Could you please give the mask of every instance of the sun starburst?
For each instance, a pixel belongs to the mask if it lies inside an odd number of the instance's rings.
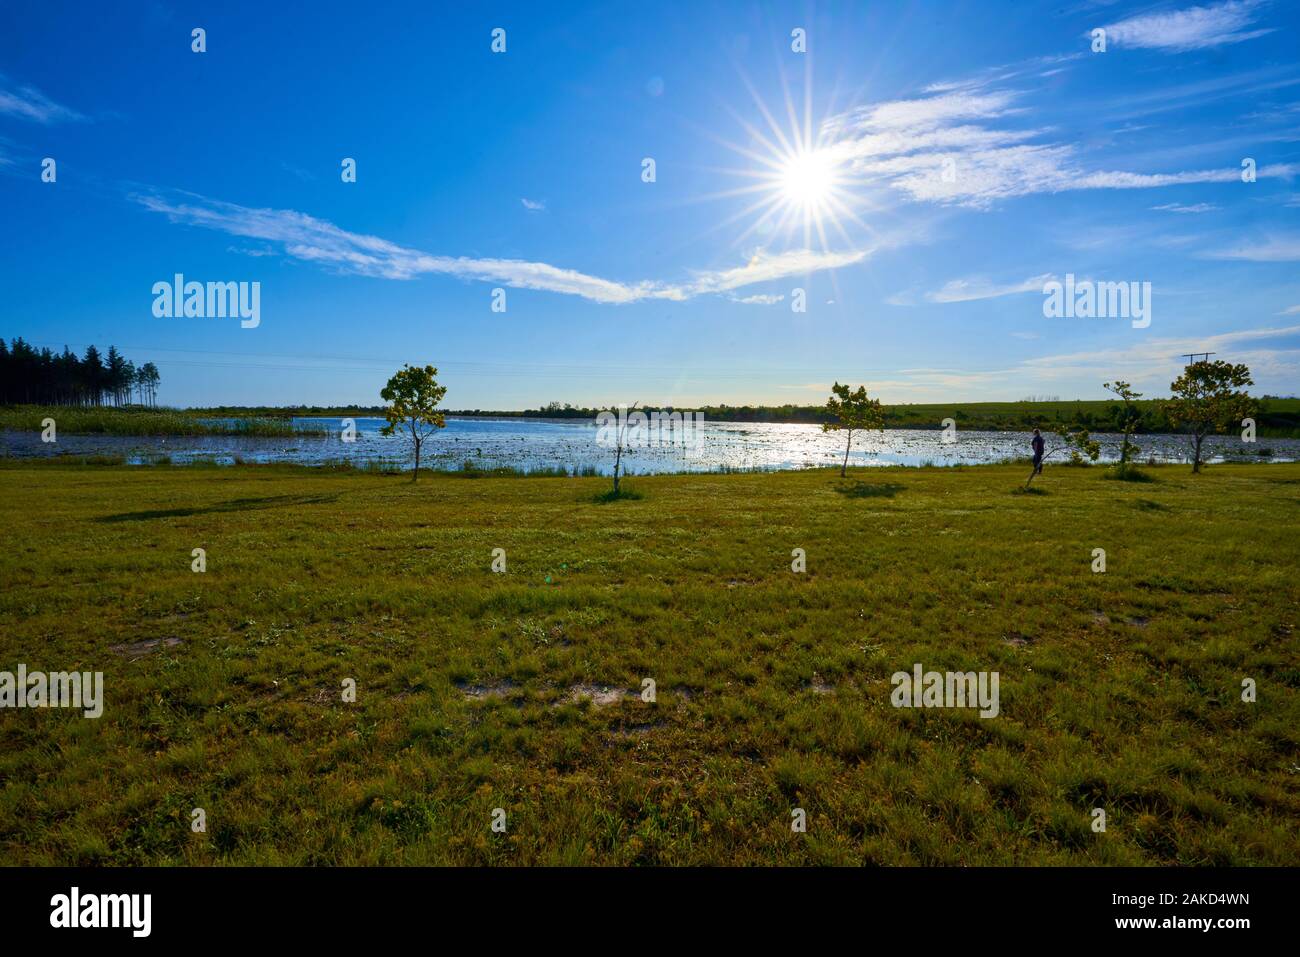
[[[802,111],[796,107],[787,78],[781,75],[788,124],[779,122],[747,78],[741,76],[763,121],[759,125],[730,110],[747,137],[747,146],[715,137],[721,144],[747,161],[747,167],[719,170],[748,182],[743,185],[721,191],[705,198],[752,197],[751,201],[714,228],[743,223],[743,230],[733,240],[740,246],[760,236],[763,242],[784,241],[787,245],[832,252],[832,246],[856,247],[845,226],[854,225],[869,235],[874,232],[859,215],[866,202],[857,188],[864,182],[853,170],[853,158],[826,123],[813,118],[811,69],[804,76]],[[834,115],[833,99],[826,116]]]

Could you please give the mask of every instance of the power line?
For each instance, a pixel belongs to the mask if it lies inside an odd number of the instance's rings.
[[[435,362],[440,368],[479,367],[489,371],[462,370],[457,374],[473,376],[524,374],[542,377],[571,378],[591,376],[622,377],[631,374],[650,374],[650,378],[672,379],[681,378],[750,378],[761,375],[825,375],[825,368],[801,367],[773,367],[749,369],[699,367],[682,369],[672,374],[664,374],[662,367],[615,364],[589,366],[560,363],[512,362],[448,359]],[[387,371],[411,359],[325,355],[212,351],[122,344],[120,350],[146,354],[165,353],[219,356],[253,359],[288,359],[309,362],[333,362],[345,364],[359,370]],[[211,359],[198,360],[164,359],[168,364],[202,366],[218,368],[247,368],[248,364],[222,362]],[[330,367],[313,367],[257,363],[256,368],[276,370],[330,371]],[[88,343],[33,342],[32,345],[57,349],[69,344],[84,348]],[[869,372],[893,373],[898,370],[890,368],[857,368],[857,375]]]

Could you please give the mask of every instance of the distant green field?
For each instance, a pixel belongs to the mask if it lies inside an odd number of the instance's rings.
[[[1026,495],[1024,467],[866,470],[634,477],[637,500],[598,503],[606,479],[404,477],[288,467],[98,467],[2,462],[0,475],[0,669],[103,671],[106,707],[97,721],[61,709],[0,712],[0,855],[6,864],[947,864],[1300,865],[1300,576],[1300,465],[1154,467],[1148,483],[1107,482],[1101,468],[1049,468]],[[988,719],[971,710],[893,708],[892,673],[924,669],[999,673],[1000,711]],[[207,832],[191,832],[192,809],[205,810]],[[206,572],[191,571],[193,548],[206,549]],[[807,833],[791,832],[794,809],[807,813]],[[792,550],[805,550],[806,572],[792,572]],[[345,679],[356,681],[356,703],[341,700]],[[639,697],[646,678],[658,688],[654,704]],[[505,811],[506,832],[491,831],[495,808]],[[1106,551],[1105,573],[1093,572],[1095,548]],[[505,573],[491,571],[495,548],[504,550]],[[1257,701],[1241,700],[1245,679],[1256,683]],[[1094,809],[1106,812],[1105,833],[1093,831]]]
[[[1096,431],[1114,431],[1123,406],[1118,401],[1096,400],[1074,400],[1050,402],[1006,402],[918,404],[888,407],[886,411],[886,427],[939,428],[943,418],[953,417],[959,428],[1009,430],[1061,425],[1073,428],[1081,427]],[[1256,418],[1259,435],[1270,437],[1300,437],[1300,399],[1269,399],[1260,399],[1260,413]],[[1176,432],[1164,413],[1162,400],[1144,399],[1135,403],[1142,417],[1139,428],[1142,432]]]

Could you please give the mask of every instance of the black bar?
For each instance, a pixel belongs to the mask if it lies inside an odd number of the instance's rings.
[[[924,951],[943,940],[975,942],[1012,941],[1030,934],[1043,944],[1086,940],[1203,941],[1224,947],[1248,939],[1279,939],[1294,933],[1294,911],[1287,911],[1300,869],[1010,869],[510,869],[0,868],[0,922],[6,943],[44,937],[191,943],[376,943],[378,933],[434,934],[426,940],[452,942],[447,931],[464,930],[493,948],[517,935],[522,942],[604,940],[608,946],[678,946],[691,934],[688,927],[725,932],[730,938],[760,940],[784,926],[798,934],[826,933],[866,942],[896,931],[919,934],[915,943]],[[69,895],[74,886],[81,895],[149,894],[149,937],[137,938],[131,928],[52,928],[54,895]],[[1165,921],[1213,921],[1213,927],[1164,925]],[[1154,921],[1154,926],[1119,926],[1125,920]],[[1247,926],[1223,926],[1220,922],[1242,920]]]

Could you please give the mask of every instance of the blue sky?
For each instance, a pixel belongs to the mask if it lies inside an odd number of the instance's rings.
[[[1124,377],[1149,394],[1164,394],[1184,352],[1209,350],[1252,367],[1259,393],[1294,394],[1300,381],[1300,11],[1282,0],[1185,3],[1022,2],[471,4],[322,2],[292,9],[245,2],[110,5],[8,0],[0,11],[0,334],[54,347],[116,344],[130,359],[157,363],[167,405],[375,403],[385,378],[404,361],[439,365],[449,408],[521,408],[556,400],[583,404],[822,403],[833,380],[863,383],[887,402],[1103,396],[1102,382]],[[180,273],[188,280],[261,283],[261,324],[245,330],[235,318],[155,318],[151,287]],[[1151,321],[1044,317],[1044,283],[1070,274],[1087,281],[1151,283]],[[206,53],[191,51],[193,28],[206,30]],[[356,159],[356,183],[340,177],[344,157]],[[41,181],[44,158],[56,159],[56,182]],[[1106,52],[1093,52],[1093,29],[1105,29]],[[495,28],[505,29],[505,53],[491,51]],[[492,311],[493,289],[505,289],[505,312]],[[655,182],[643,182],[643,159],[655,160]],[[790,308],[801,288],[807,311]]]

